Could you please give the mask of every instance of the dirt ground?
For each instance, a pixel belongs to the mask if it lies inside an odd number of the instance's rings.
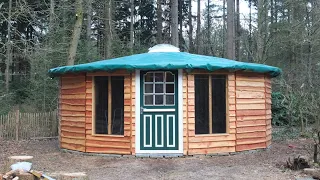
[[[13,155],[30,155],[34,156],[33,169],[45,172],[57,172],[61,171],[74,172],[87,172],[91,180],[118,179],[212,179],[223,180],[236,179],[245,180],[270,179],[274,180],[281,179],[292,179],[303,176],[299,171],[291,171],[283,168],[283,165],[289,157],[300,155],[298,154],[309,155],[304,146],[310,144],[310,140],[301,139],[292,141],[280,142],[274,142],[271,148],[267,150],[243,153],[226,156],[202,156],[178,158],[160,158],[156,159],[152,158],[118,157],[93,156],[74,153],[63,152],[58,149],[58,140],[24,141],[16,142],[0,141],[0,166],[3,166],[6,158]]]

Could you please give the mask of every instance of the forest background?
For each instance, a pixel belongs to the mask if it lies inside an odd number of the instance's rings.
[[[283,71],[281,76],[273,80],[272,108],[273,114],[272,125],[291,127],[299,127],[299,135],[304,134],[311,129],[319,129],[320,101],[320,0],[166,0],[38,0],[0,0],[0,114],[5,114],[17,107],[23,112],[45,112],[52,111],[57,108],[58,78],[52,79],[46,74],[50,68],[66,65],[70,65],[90,62],[144,52],[155,44],[164,43],[176,45],[183,51],[211,56],[224,57],[241,61],[259,63],[280,67]]]

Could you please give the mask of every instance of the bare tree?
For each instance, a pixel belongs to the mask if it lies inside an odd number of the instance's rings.
[[[130,48],[131,54],[133,54],[134,40],[134,25],[133,27],[134,23],[134,0],[131,0],[131,6],[130,11],[131,9],[130,16],[130,22],[131,20],[130,25]]]
[[[252,40],[253,42],[252,37],[252,0],[249,0],[249,32],[248,47],[249,45],[248,50],[248,61],[251,62],[252,62],[252,44],[253,44]]]
[[[265,42],[265,32],[263,31],[267,30],[267,21],[266,23],[267,9],[266,0],[259,0],[257,1],[258,11],[258,20],[257,26],[258,24],[257,42],[257,50],[256,61],[261,62],[263,62],[264,56],[264,49],[265,45],[264,40]]]
[[[241,34],[239,33],[241,33],[240,18],[240,4],[239,0],[236,0],[236,25],[235,27],[236,31],[235,48],[235,57],[238,61],[240,58],[240,38]]]
[[[172,5],[171,8],[172,8],[171,11],[171,28],[172,26],[171,30],[172,36],[171,35],[172,45],[173,45],[177,47],[179,47],[179,43],[178,28],[178,0],[171,0]]]
[[[192,17],[192,0],[189,0],[188,3],[189,7],[188,12],[188,17],[189,33],[188,32],[189,39],[189,52],[193,52],[193,32]]]
[[[87,44],[86,48],[88,54],[90,52],[91,44],[91,39],[92,29],[91,31],[92,21],[91,23],[92,19],[92,0],[88,0],[87,3],[87,22],[86,37],[87,42],[85,43],[87,43],[86,46]]]
[[[6,91],[8,94],[9,90],[9,75],[10,77],[9,70],[12,59],[11,44],[11,22],[12,4],[12,0],[9,0],[9,6],[7,27],[7,33],[8,39],[7,44],[6,57],[7,55],[6,62],[5,76],[6,82]]]
[[[75,58],[76,56],[77,48],[80,37],[83,20],[83,9],[82,0],[76,0],[76,21],[74,26],[74,30],[73,31],[71,44],[69,50],[69,55],[67,65],[74,65]]]
[[[227,0],[227,58],[231,59],[235,59],[235,42],[234,44],[235,36],[234,19],[234,0]]]
[[[183,0],[179,0],[178,3],[178,11],[179,15],[178,16],[179,32],[179,46],[181,50],[183,47],[183,43],[182,45],[183,41],[183,12],[182,14],[183,10],[182,7],[184,2]]]
[[[225,36],[226,32],[226,0],[223,0],[223,26],[222,37],[223,41],[222,44],[223,42],[222,56],[225,57],[225,51],[226,47],[225,49],[226,45],[225,46],[226,38],[226,34]]]
[[[200,51],[200,35],[201,21],[200,12],[201,10],[200,7],[201,9],[200,4],[201,4],[200,0],[198,0],[197,3],[197,23],[196,38],[196,50],[199,55]]]
[[[106,0],[105,3],[105,29],[104,33],[105,37],[104,42],[104,58],[108,59],[112,57],[112,49],[111,51],[113,35],[112,26],[112,17],[113,11],[112,13],[113,0]]]
[[[162,31],[163,27],[162,22],[163,24],[162,17],[162,0],[157,0],[157,43],[160,44],[162,43]]]
[[[210,50],[211,48],[211,34],[210,19],[210,0],[207,0],[207,44],[208,42],[207,50],[208,48],[207,54],[208,52],[211,56],[212,55]]]
[[[54,15],[55,11],[54,13],[55,4],[55,0],[50,0],[50,8],[49,23],[49,31],[50,33],[53,29],[54,25]]]

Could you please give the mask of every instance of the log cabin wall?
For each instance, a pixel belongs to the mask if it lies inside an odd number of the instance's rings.
[[[131,73],[131,115],[130,113],[131,119],[131,149],[132,155],[135,155],[135,132],[136,134],[135,127],[136,123],[135,112],[135,104],[136,98],[135,100],[136,87],[135,82],[136,80],[135,73]]]
[[[131,154],[131,124],[132,108],[131,78],[131,74],[123,71],[119,71],[111,73],[88,73],[86,77],[86,138],[85,145],[86,149],[85,150],[86,152],[95,153],[118,154]],[[92,127],[93,129],[93,124],[92,126],[94,116],[92,112],[93,108],[94,101],[94,97],[93,88],[94,90],[93,77],[96,76],[124,76],[124,135],[109,135],[93,134]]]
[[[61,148],[85,152],[115,154],[131,154],[135,155],[135,73],[125,73],[120,71],[112,74],[104,73],[92,73],[77,75],[68,75],[61,77],[60,82],[59,114],[60,116],[60,142]],[[228,73],[227,88],[227,134],[219,134],[195,135],[195,99],[194,74],[183,72],[183,139],[184,155],[206,154],[226,152],[231,152],[255,149],[261,148],[265,148],[271,144],[271,81],[269,76],[261,74],[251,73]],[[93,76],[107,76],[109,75],[119,75],[124,76],[124,135],[93,135],[92,130],[92,110],[94,102],[93,85]]]
[[[85,126],[86,104],[86,83],[85,78],[86,78],[84,74],[81,75],[67,75],[60,78],[60,87],[59,108],[60,130],[60,147],[66,149],[67,149],[85,152]]]
[[[226,111],[227,119],[227,133],[223,134],[217,134],[195,135],[195,101],[194,74],[190,74],[184,75],[183,82],[187,85],[183,87],[183,95],[186,108],[183,109],[188,110],[184,114],[184,122],[187,121],[184,126],[184,131],[187,130],[184,134],[187,133],[188,138],[184,138],[184,149],[188,155],[203,154],[207,154],[227,152],[235,152],[236,140],[236,121],[235,114],[236,116],[235,107],[235,77],[234,73],[227,73],[227,95],[226,93],[227,101],[227,106]]]
[[[267,125],[266,132],[266,145],[268,148],[271,144],[272,134],[272,129],[271,131],[272,126],[271,125],[272,115],[271,108],[272,102],[271,95],[272,91],[271,80],[270,76],[266,75],[265,78],[265,84],[266,102],[266,127]]]
[[[183,153],[184,155],[188,155],[188,136],[189,132],[188,123],[188,112],[194,112],[194,108],[193,111],[191,110],[195,107],[194,106],[190,107],[191,109],[190,109],[189,110],[188,103],[188,74],[184,72],[183,75],[183,95],[183,146],[184,148]],[[190,91],[192,91],[191,88]]]
[[[253,150],[253,149],[266,148],[271,142],[271,89],[270,78],[265,76],[264,74],[250,73],[236,73],[236,120],[237,131],[236,140],[236,151]]]

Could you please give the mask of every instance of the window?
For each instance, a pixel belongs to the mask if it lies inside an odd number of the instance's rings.
[[[118,76],[95,76],[94,79],[94,93],[95,103],[93,106],[95,107],[94,112],[95,117],[94,126],[94,134],[103,134],[124,135],[124,77]]]
[[[226,79],[227,79],[226,75],[216,75],[200,74],[195,76],[195,134],[205,134],[226,133],[226,124]]]
[[[158,71],[160,72],[149,72],[144,75],[144,105],[147,106],[173,106],[175,101],[174,102],[175,94],[175,75],[170,72],[162,72]]]

